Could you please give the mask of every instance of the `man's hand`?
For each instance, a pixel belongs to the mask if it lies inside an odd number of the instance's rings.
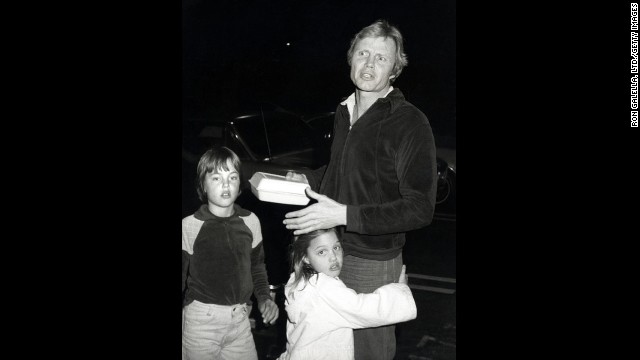
[[[268,299],[262,302],[259,302],[258,307],[263,319],[263,323],[266,325],[270,324],[274,324],[277,319],[279,315],[279,311],[278,307],[272,299]]]
[[[285,180],[296,181],[298,182],[309,183],[308,180],[304,174],[290,171],[286,173]]]
[[[319,194],[307,187],[306,192],[307,196],[318,201],[318,202],[303,209],[285,214],[285,219],[283,222],[287,229],[294,229],[294,235],[304,234],[319,229],[326,229],[341,225],[346,225],[347,213],[347,206],[337,202],[324,195]]]

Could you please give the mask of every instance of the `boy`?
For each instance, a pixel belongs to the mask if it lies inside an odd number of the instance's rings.
[[[234,203],[240,192],[240,160],[234,152],[225,147],[216,147],[209,150],[202,155],[197,167],[198,182],[197,189],[200,200],[204,203],[195,214],[182,219],[182,255],[183,259],[182,286],[184,294],[182,352],[183,359],[258,359],[248,317],[250,297],[253,291],[265,324],[274,323],[278,317],[278,307],[270,296],[265,264],[260,224],[256,215]]]

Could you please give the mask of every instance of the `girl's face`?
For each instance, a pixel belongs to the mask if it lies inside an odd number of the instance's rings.
[[[303,260],[306,264],[310,264],[317,272],[333,277],[337,277],[340,273],[343,261],[343,251],[340,242],[334,233],[324,233],[310,241],[309,247],[307,249],[307,253]]]
[[[233,211],[233,205],[239,193],[240,181],[240,176],[237,170],[232,166],[229,166],[229,172],[221,168],[206,174],[203,187],[208,200],[208,206],[210,210],[214,215],[223,217],[230,216]]]

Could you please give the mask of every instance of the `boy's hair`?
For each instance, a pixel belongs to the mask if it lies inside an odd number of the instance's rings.
[[[214,147],[206,151],[201,157],[197,166],[197,180],[196,188],[199,198],[203,203],[207,203],[207,196],[204,190],[204,183],[206,174],[217,170],[222,169],[226,171],[230,171],[232,166],[239,174],[241,171],[241,161],[237,155],[229,148],[222,146],[214,146]]]
[[[387,21],[381,19],[366,27],[361,30],[353,37],[347,55],[347,60],[350,67],[352,64],[352,58],[357,42],[364,38],[373,37],[391,38],[395,42],[396,48],[394,66],[391,74],[396,76],[390,79],[391,84],[398,78],[404,67],[408,65],[408,61],[407,56],[404,51],[403,41],[403,37],[398,28],[392,25]]]
[[[303,260],[307,254],[307,250],[310,246],[310,242],[321,235],[327,233],[332,233],[338,237],[338,235],[334,227],[327,229],[319,229],[305,234],[294,236],[293,242],[290,246],[290,255],[291,269],[295,274],[294,280],[289,291],[289,295],[294,299],[294,293],[299,282],[304,279],[305,284],[314,275],[319,273],[311,267],[311,265],[305,263]]]

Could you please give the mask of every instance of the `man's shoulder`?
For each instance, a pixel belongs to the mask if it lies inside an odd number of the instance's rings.
[[[394,88],[387,96],[386,98],[389,102],[391,107],[390,112],[393,115],[397,116],[408,117],[415,121],[422,122],[428,122],[427,116],[417,107],[405,98],[402,92],[398,88]]]
[[[403,115],[409,115],[417,120],[422,121],[428,121],[425,113],[416,106],[407,100],[403,100],[403,101],[399,103],[395,111]]]
[[[405,132],[420,126],[426,126],[430,127],[429,121],[426,115],[418,108],[409,102],[405,101],[389,114],[387,118],[388,124],[392,126],[400,132]]]

